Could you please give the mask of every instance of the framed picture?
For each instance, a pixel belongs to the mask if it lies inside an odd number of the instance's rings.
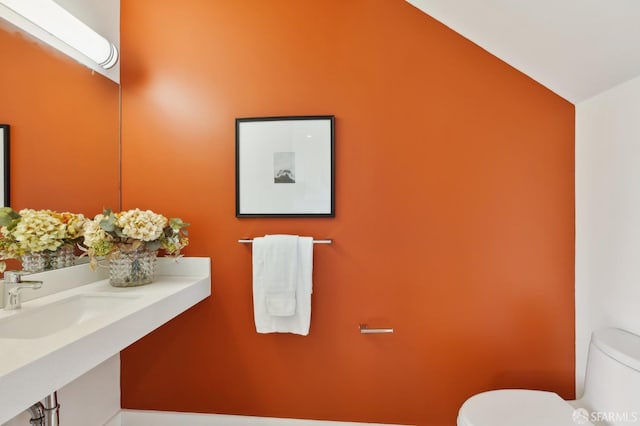
[[[2,207],[6,207],[10,206],[9,189],[9,125],[0,124],[0,167],[2,168],[0,171],[0,202],[3,202]]]
[[[236,118],[236,217],[335,217],[334,116],[292,116],[284,117]]]

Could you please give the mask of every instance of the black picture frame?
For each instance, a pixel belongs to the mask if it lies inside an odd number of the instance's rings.
[[[312,115],[310,116],[287,116],[235,118],[236,136],[236,218],[258,217],[335,217],[335,115]]]
[[[0,191],[2,192],[0,195],[0,200],[3,204],[2,207],[10,207],[10,183],[9,185],[10,169],[9,145],[10,135],[10,126],[6,124],[0,124],[0,154],[3,158],[0,158],[0,165],[2,165],[2,170],[0,170]]]

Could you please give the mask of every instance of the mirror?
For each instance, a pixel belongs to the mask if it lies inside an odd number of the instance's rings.
[[[18,211],[24,208],[41,209],[79,213],[91,218],[106,207],[120,209],[119,118],[119,88],[118,84],[15,28],[0,18],[0,50],[2,57],[0,68],[0,124],[7,125],[2,132],[10,131],[8,150],[9,185],[8,189],[9,199],[7,205]],[[12,260],[7,263],[7,269],[20,269],[20,262]]]
[[[10,126],[11,137],[9,151],[10,172],[9,205],[16,210],[27,208],[74,212],[92,216],[102,211],[104,207],[119,208],[119,87],[116,83],[78,63],[0,19],[0,50],[3,58],[0,67],[0,123]]]

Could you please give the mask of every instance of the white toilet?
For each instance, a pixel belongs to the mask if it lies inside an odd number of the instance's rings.
[[[580,400],[566,401],[556,394],[551,392],[527,390],[499,390],[480,393],[469,398],[460,408],[457,422],[457,426],[562,426],[591,425],[623,426],[640,425],[640,337],[619,329],[605,329],[593,333],[589,348],[584,395]]]

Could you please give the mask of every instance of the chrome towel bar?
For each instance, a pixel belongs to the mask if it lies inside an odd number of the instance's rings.
[[[361,334],[379,334],[394,333],[394,329],[392,328],[368,328],[367,324],[359,324],[359,329]]]
[[[313,244],[332,244],[333,241],[331,239],[327,239],[317,240],[313,239]],[[242,239],[238,240],[238,243],[251,244],[253,241],[253,239]]]

